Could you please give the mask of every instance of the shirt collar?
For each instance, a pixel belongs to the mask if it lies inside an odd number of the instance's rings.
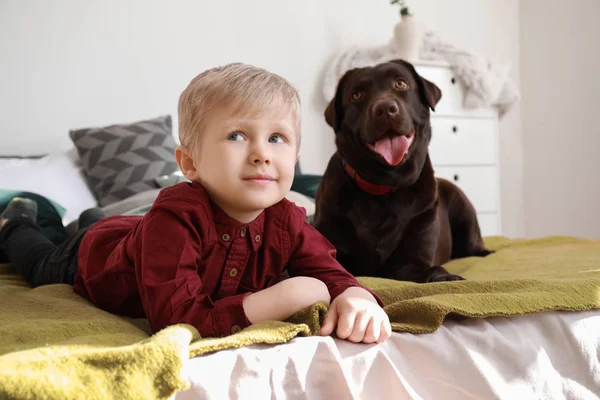
[[[243,223],[229,216],[217,205],[210,199],[210,206],[213,216],[213,220],[216,230],[217,240],[222,241],[223,234],[227,234],[231,238],[236,238],[240,236],[247,237],[255,251],[260,248],[264,240],[263,236],[265,217],[265,210],[254,220],[249,223]],[[228,245],[232,241],[231,239],[227,241]],[[241,231],[245,231],[244,235]]]

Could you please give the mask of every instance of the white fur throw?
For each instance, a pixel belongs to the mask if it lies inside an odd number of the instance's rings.
[[[520,97],[516,84],[509,76],[511,66],[509,62],[493,62],[480,55],[474,54],[456,47],[443,41],[436,33],[430,30],[424,30],[423,39],[420,49],[419,58],[423,60],[443,60],[449,63],[451,68],[464,85],[466,92],[463,106],[468,109],[493,106],[498,108],[500,116],[506,112]],[[399,57],[395,52],[393,40],[388,45],[369,48],[363,48],[353,47],[343,51],[335,56],[326,68],[323,86],[323,94],[326,101],[330,101],[335,94],[337,83],[344,73],[350,69],[373,65]]]

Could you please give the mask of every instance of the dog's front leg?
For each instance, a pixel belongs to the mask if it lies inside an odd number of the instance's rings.
[[[435,218],[435,209],[423,214],[413,221],[413,225],[406,230],[417,234],[412,235],[407,235],[403,238],[384,265],[380,275],[384,277],[397,280],[410,281],[420,283],[463,280],[461,276],[450,274],[444,267],[433,265],[438,243],[438,227]]]
[[[415,282],[419,283],[440,282],[446,281],[465,280],[460,276],[451,274],[444,268],[440,266],[431,266],[428,264],[418,260],[405,260],[403,261],[399,261],[391,262],[386,266],[382,272],[382,277],[390,279]]]

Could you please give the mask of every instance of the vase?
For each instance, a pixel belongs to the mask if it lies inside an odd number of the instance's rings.
[[[396,47],[396,53],[398,57],[410,62],[418,60],[419,56],[419,51],[421,46],[422,36],[421,28],[412,15],[404,15],[399,23],[397,23],[394,29],[394,40]]]

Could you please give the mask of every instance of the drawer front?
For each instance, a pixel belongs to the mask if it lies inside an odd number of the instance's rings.
[[[433,164],[437,165],[496,164],[496,123],[494,119],[435,118],[431,119],[432,138],[429,147],[429,153]]]
[[[446,179],[452,182],[461,188],[474,206],[477,212],[498,212],[498,182],[497,167],[493,166],[471,167],[439,167],[434,165],[435,176]]]
[[[501,235],[501,232],[499,220],[499,215],[496,213],[489,213],[483,214],[479,213],[481,214],[477,214],[478,224],[479,224],[482,236],[486,237],[487,236],[497,236]]]
[[[465,109],[463,105],[465,94],[464,86],[460,80],[455,75],[449,67],[433,66],[422,66],[416,65],[415,67],[419,75],[432,82],[441,89],[442,95],[440,102],[436,105],[434,115],[459,115],[482,116],[492,116],[496,114],[492,109],[475,109],[469,110]]]

